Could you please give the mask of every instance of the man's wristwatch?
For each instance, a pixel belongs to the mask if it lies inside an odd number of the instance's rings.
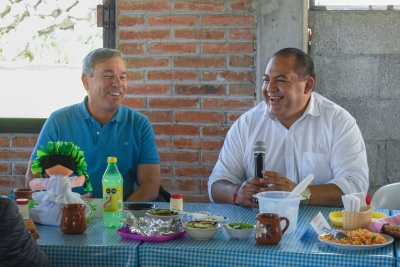
[[[301,194],[301,196],[305,198],[306,199],[302,200],[300,204],[303,205],[308,205],[309,202],[311,198],[311,192],[310,187],[307,187]]]

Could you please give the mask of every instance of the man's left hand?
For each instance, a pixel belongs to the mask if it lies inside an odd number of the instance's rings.
[[[261,173],[267,178],[260,179],[260,182],[262,182],[264,186],[261,191],[286,191],[291,192],[294,188],[297,185],[291,181],[291,180],[276,172],[266,171],[265,170]]]

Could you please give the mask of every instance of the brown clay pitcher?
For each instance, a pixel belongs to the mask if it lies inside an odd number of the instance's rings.
[[[60,226],[61,231],[66,234],[79,234],[84,233],[87,227],[85,211],[86,207],[84,204],[66,204],[62,206],[62,214]]]
[[[289,221],[286,217],[282,217],[277,214],[273,213],[261,213],[256,216],[257,221],[255,238],[258,243],[268,245],[273,245],[278,244],[281,240],[283,235],[289,226]],[[287,222],[283,230],[281,228],[281,221],[283,220]]]
[[[29,188],[17,188],[13,190],[14,194],[14,199],[16,199],[25,198],[29,200],[33,200],[32,199],[33,190]]]

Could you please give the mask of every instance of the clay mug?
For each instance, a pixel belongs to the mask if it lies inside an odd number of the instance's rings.
[[[278,244],[281,240],[283,235],[289,226],[289,221],[286,217],[282,217],[277,214],[273,213],[261,213],[256,216],[257,221],[255,238],[258,243],[268,245],[273,245]],[[281,221],[283,220],[287,222],[283,230],[281,228]]]
[[[87,227],[85,211],[86,207],[84,204],[64,204],[62,207],[62,214],[60,226],[61,231],[66,234],[80,234],[84,233]]]
[[[18,199],[23,198],[30,200],[32,200],[32,196],[33,190],[29,188],[17,188],[13,190],[14,195],[14,199]]]

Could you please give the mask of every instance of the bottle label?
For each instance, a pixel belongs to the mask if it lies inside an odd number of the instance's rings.
[[[117,212],[122,211],[122,202],[123,204],[122,195],[122,186],[118,186],[114,187],[103,187],[103,208],[105,212]]]

